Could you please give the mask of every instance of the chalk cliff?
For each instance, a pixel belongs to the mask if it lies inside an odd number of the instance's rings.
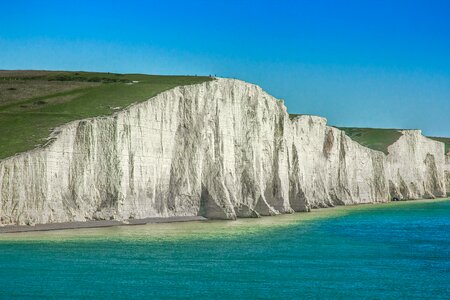
[[[444,144],[440,142],[422,136],[420,130],[405,130],[397,142],[388,147],[389,153],[387,157],[387,176],[389,183],[390,194],[399,198],[414,199],[425,198],[446,197],[445,158]]]
[[[444,175],[446,179],[446,188],[447,196],[450,196],[450,155],[446,155],[445,160],[445,168]]]
[[[111,116],[80,120],[61,126],[54,131],[47,145],[0,161],[0,224],[26,224],[77,221],[96,219],[127,219],[134,218],[202,215],[211,218],[228,219],[304,211],[317,207],[389,201],[393,196],[401,198],[428,198],[444,196],[448,182],[449,163],[445,164],[444,144],[423,137],[419,131],[403,131],[402,137],[389,148],[389,155],[362,146],[349,138],[343,131],[327,126],[324,117],[300,116],[290,120],[283,103],[264,92],[260,87],[237,80],[219,79],[213,81],[195,85],[178,87],[160,94],[145,102],[133,105]]]

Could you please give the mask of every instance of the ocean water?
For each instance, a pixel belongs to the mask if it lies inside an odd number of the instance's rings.
[[[266,299],[277,298],[296,299],[300,298],[329,299],[450,299],[450,200],[429,200],[325,209],[312,212],[254,219],[163,224],[0,235],[0,299],[27,298],[81,298],[118,298],[194,298],[231,299],[254,298]]]

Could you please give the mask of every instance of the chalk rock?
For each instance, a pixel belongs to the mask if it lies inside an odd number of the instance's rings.
[[[444,144],[426,139],[417,131],[404,131],[402,137],[389,148],[389,155],[363,147],[335,128],[327,126],[324,118],[300,115],[291,121],[282,101],[274,98],[255,85],[236,80],[219,79],[201,84],[177,87],[106,117],[99,117],[72,122],[55,129],[47,145],[0,161],[0,224],[30,224],[107,219],[121,220],[150,217],[191,216],[199,215],[219,219],[234,219],[238,217],[254,217],[309,210],[317,207],[389,201],[393,195],[405,198],[439,197],[445,194],[448,181],[449,164],[445,165]]]
[[[388,147],[389,154],[387,157],[387,173],[391,195],[399,198],[412,199],[442,197],[446,196],[445,179],[445,159],[444,144],[440,142],[427,138],[422,135],[420,130],[404,130],[401,137],[395,143]]]

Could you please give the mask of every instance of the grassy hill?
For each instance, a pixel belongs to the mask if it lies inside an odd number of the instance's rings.
[[[400,138],[401,134],[398,129],[388,129],[366,128],[340,127],[335,127],[344,131],[350,138],[362,145],[371,149],[381,151],[386,154],[388,154],[387,148],[396,141]],[[291,120],[298,116],[302,116],[304,114],[288,114]]]
[[[43,71],[0,71],[0,159],[8,157],[20,152],[26,151],[44,143],[51,130],[56,127],[74,120],[98,116],[108,115],[133,103],[144,101],[159,93],[177,86],[201,83],[212,79],[208,77],[194,76],[162,76],[138,74],[125,74],[86,72]],[[387,153],[387,147],[397,141],[402,134],[396,129],[354,128],[340,127],[352,139],[364,146]],[[431,137],[446,144],[446,153],[450,153],[450,138]],[[291,119],[295,118],[299,114],[290,114]]]
[[[367,128],[359,128],[341,127],[337,127],[342,130],[352,139],[362,145],[375,150],[381,151],[386,154],[388,154],[388,147],[398,140],[402,135],[398,129],[389,129]]]
[[[366,128],[361,128],[339,127],[339,129],[343,130],[348,136],[357,142],[367,147],[372,149],[381,151],[387,154],[387,148],[392,144],[397,141],[400,136],[401,136],[400,129],[388,129]],[[428,137],[428,138],[439,141],[445,144],[445,153],[450,156],[450,138],[440,137]]]
[[[161,76],[138,74],[124,74],[81,72],[39,71],[0,71],[0,159],[31,149],[43,143],[53,128],[74,120],[98,116],[109,115],[115,111],[136,102],[144,101],[166,90],[182,85],[187,85],[201,83],[212,79],[208,77],[198,76]]]

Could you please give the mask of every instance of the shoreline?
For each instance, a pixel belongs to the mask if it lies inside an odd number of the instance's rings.
[[[28,225],[6,225],[0,227],[0,234],[16,233],[35,232],[78,229],[97,228],[124,226],[131,226],[151,224],[162,223],[190,222],[193,221],[205,221],[209,219],[201,216],[176,216],[174,217],[153,217],[141,219],[131,219],[122,221],[114,220],[96,220],[82,221],[58,223],[37,224],[32,226]]]
[[[5,234],[16,233],[39,232],[65,230],[87,229],[98,228],[144,225],[162,223],[168,223],[210,221],[216,221],[200,216],[174,216],[172,217],[152,217],[140,219],[131,219],[122,221],[114,220],[100,220],[78,221],[74,222],[52,223],[31,225],[8,225],[0,226],[0,235]],[[312,209],[312,211],[318,211],[338,208],[347,207],[353,207],[353,208],[361,206],[375,205],[398,204],[408,202],[422,202],[431,201],[450,200],[447,196],[446,198],[425,199],[407,200],[371,203],[362,203],[350,205],[342,205],[330,207]],[[306,212],[294,212],[297,213],[308,213]]]

